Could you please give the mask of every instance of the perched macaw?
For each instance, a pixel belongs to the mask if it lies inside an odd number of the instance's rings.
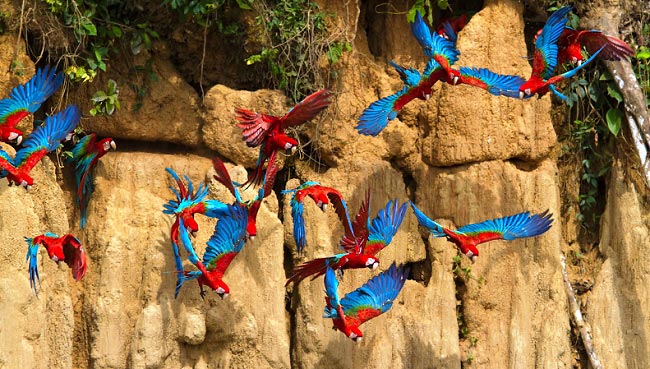
[[[476,262],[479,255],[479,252],[476,246],[481,243],[501,239],[510,241],[519,238],[534,237],[542,234],[549,230],[553,221],[552,214],[547,210],[543,213],[531,215],[528,211],[514,215],[496,219],[489,220],[478,223],[466,225],[456,230],[452,230],[444,227],[429,218],[416,207],[412,202],[411,205],[420,224],[429,230],[434,237],[446,237],[448,241],[454,243],[462,253],[471,259],[472,263]]]
[[[326,305],[323,317],[333,319],[333,329],[340,331],[355,342],[361,341],[363,334],[359,328],[361,324],[389,310],[403,287],[410,271],[408,267],[397,267],[394,262],[389,269],[372,278],[361,287],[346,295],[343,299],[339,299],[338,290],[338,282],[333,268],[327,267],[325,278]]]
[[[380,210],[370,225],[368,218],[368,210],[369,198],[367,194],[366,200],[353,223],[354,235],[344,235],[341,245],[345,252],[328,257],[314,259],[300,265],[294,269],[293,274],[287,281],[285,286],[292,282],[298,283],[307,277],[312,276],[312,280],[325,273],[327,266],[337,270],[364,268],[376,269],[380,264],[376,254],[389,244],[399,228],[404,218],[407,207],[405,203],[398,207],[397,199],[388,202],[385,208]]]
[[[304,215],[304,199],[310,197],[323,212],[326,211],[327,207],[331,202],[336,212],[344,227],[346,234],[354,235],[352,227],[352,223],[349,218],[346,202],[339,191],[333,188],[320,185],[320,183],[312,181],[308,181],[294,189],[282,191],[282,194],[293,194],[290,204],[292,209],[291,213],[294,224],[293,231],[298,253],[302,252],[306,244],[306,237]]]
[[[582,52],[583,46],[590,56],[602,48],[602,51],[599,56],[603,60],[622,60],[634,56],[634,50],[625,42],[615,37],[603,34],[600,30],[576,30],[570,27],[566,27],[557,41],[559,65],[567,62],[580,65],[584,60]],[[543,32],[540,29],[539,33]]]
[[[414,35],[423,48],[429,59],[422,74],[418,70],[403,67],[392,61],[388,62],[398,73],[405,86],[398,92],[374,102],[364,110],[359,118],[356,128],[359,133],[365,135],[376,136],[388,125],[389,121],[395,119],[401,110],[406,104],[415,99],[427,100],[431,97],[433,85],[440,80],[449,83],[453,83],[454,71],[450,66],[457,61],[459,53],[455,47],[455,43],[440,36],[435,31],[432,35],[419,13],[411,26]],[[450,25],[447,26],[448,32],[453,34],[453,29],[449,30]]]
[[[38,251],[39,246],[44,246],[50,258],[57,263],[64,262],[72,269],[73,278],[77,281],[81,280],[85,275],[87,267],[86,254],[84,249],[79,240],[71,234],[67,234],[61,237],[53,233],[44,233],[46,234],[30,238],[25,237],[28,247],[26,258],[29,262],[29,271],[30,285],[36,294],[38,294],[36,282],[40,282],[37,259]]]
[[[14,184],[22,186],[28,190],[33,184],[33,180],[29,174],[32,168],[47,154],[57,149],[62,140],[65,140],[78,124],[81,116],[79,110],[75,105],[71,105],[64,110],[46,118],[42,126],[36,128],[23,143],[21,148],[17,151],[15,156],[12,161],[5,151],[0,150],[0,168],[3,169],[0,177],[6,176],[10,185]]]
[[[227,205],[229,214],[220,218],[217,223],[213,234],[208,241],[203,257],[203,261],[200,261],[193,247],[187,230],[183,223],[183,219],[180,219],[180,236],[188,255],[188,259],[200,270],[196,271],[184,271],[180,273],[175,293],[176,298],[183,283],[188,280],[198,279],[201,298],[205,297],[204,285],[215,291],[222,298],[227,297],[231,291],[228,286],[223,280],[223,276],[233,259],[244,247],[246,240],[246,229],[248,216],[246,207],[241,204],[236,203],[232,205]],[[180,257],[176,256],[176,264],[181,263]]]
[[[72,149],[72,157],[66,160],[75,164],[76,192],[76,202],[80,209],[80,226],[83,230],[86,224],[87,218],[86,212],[90,197],[94,189],[94,169],[99,159],[107,153],[111,148],[116,151],[116,144],[112,138],[105,138],[98,141],[95,133],[91,133],[82,138]]]
[[[64,78],[62,74],[57,74],[54,68],[47,67],[37,70],[35,75],[26,84],[15,87],[11,92],[8,98],[0,100],[0,141],[7,142],[15,142],[18,146],[22,141],[23,135],[21,131],[15,128],[18,123],[26,116],[37,111],[43,102],[49,98],[59,87],[62,83]]]
[[[256,219],[259,209],[264,198],[271,194],[277,173],[279,167],[274,163],[269,163],[264,179],[263,186],[259,189],[258,194],[254,199],[247,201],[243,200],[238,189],[239,184],[232,181],[224,164],[218,157],[213,158],[213,166],[216,173],[213,177],[228,189],[235,198],[236,202],[246,207],[248,211],[248,220],[246,232],[248,238],[253,241],[257,235],[256,230]]]
[[[171,241],[176,263],[176,272],[178,275],[178,287],[182,282],[182,277],[184,270],[181,260],[178,246],[180,229],[184,227],[188,229],[193,236],[198,230],[198,224],[194,218],[194,214],[201,214],[213,218],[218,218],[228,214],[228,205],[222,203],[216,200],[205,199],[208,193],[208,188],[202,182],[195,191],[191,181],[186,175],[185,178],[188,184],[188,188],[176,173],[170,168],[165,169],[174,179],[178,186],[178,190],[170,187],[171,191],[176,195],[176,200],[171,200],[164,204],[163,213],[175,216],[175,220],[171,227],[170,236]]]
[[[296,150],[298,142],[285,133],[286,128],[298,126],[312,119],[320,112],[329,106],[331,94],[328,90],[322,89],[308,96],[281,117],[254,112],[241,108],[235,109],[236,117],[239,122],[237,126],[243,130],[243,138],[249,147],[261,146],[257,164],[252,174],[244,185],[251,183],[258,185],[262,180],[262,176],[264,164],[268,159],[269,165],[274,162],[279,151],[292,149],[292,154]]]

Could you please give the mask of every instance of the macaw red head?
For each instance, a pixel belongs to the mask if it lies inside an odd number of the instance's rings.
[[[56,243],[53,244],[49,241],[53,239],[45,235],[40,235],[33,238],[32,242],[35,244],[39,244],[46,248],[47,253],[48,251],[48,256],[54,261],[58,263],[65,260],[65,256],[62,248],[60,244]]]
[[[352,326],[347,328],[345,332],[346,336],[353,340],[355,343],[361,341],[363,337],[363,333],[361,332],[357,326]]]
[[[249,214],[249,219],[246,228],[246,234],[248,238],[253,242],[256,236],[256,224],[255,219],[251,219],[250,215]]]
[[[581,65],[584,60],[581,50],[581,46],[579,42],[573,42],[568,45],[565,51],[566,57],[566,58],[570,63],[575,64]]]
[[[216,292],[222,299],[229,296],[230,291],[228,285],[218,276],[214,273],[208,271],[202,275],[203,283],[210,288]]]
[[[461,248],[461,252],[462,252],[474,263],[478,260],[479,252],[475,245],[466,245],[462,247]]]
[[[111,138],[106,138],[101,140],[98,143],[98,145],[100,152],[104,153],[109,152],[111,148],[116,151],[116,145],[113,139]]]
[[[298,141],[292,138],[285,134],[279,134],[277,138],[280,145],[284,150],[291,150],[292,154],[297,150],[298,145]]]
[[[522,84],[519,89],[519,97],[523,99],[524,97],[528,97],[536,93],[542,94],[541,87],[545,84],[539,76],[532,76],[529,80]]]
[[[314,193],[310,193],[309,195],[315,203],[323,212],[326,211],[327,207],[330,204],[329,199],[325,193],[321,192],[316,192]]]
[[[365,255],[359,255],[361,260],[368,269],[374,270],[378,268],[379,264],[379,260],[374,257],[375,256]]]
[[[191,236],[195,237],[198,230],[199,229],[198,224],[191,213],[184,211],[179,215],[182,219],[183,223],[189,232]]]

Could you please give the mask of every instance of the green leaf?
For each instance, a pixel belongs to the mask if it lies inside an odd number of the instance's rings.
[[[91,36],[95,36],[97,35],[97,31],[96,26],[92,23],[88,21],[88,22],[83,23],[83,27],[86,31],[86,34]]]
[[[104,91],[98,90],[100,91],[96,91],[91,99],[92,101],[96,103],[101,102],[106,100],[108,96],[106,94]]]
[[[650,58],[650,49],[646,48],[645,46],[641,46],[639,49],[638,53],[636,54],[636,58],[641,60],[645,60]]]
[[[449,4],[448,5],[448,0],[437,0],[437,4],[440,9],[442,10],[446,10],[448,8]]]
[[[607,89],[608,95],[613,98],[616,99],[618,103],[621,103],[623,100],[621,93],[619,92],[617,88],[613,88],[610,83],[609,85],[608,83]]]
[[[96,108],[92,108],[89,112],[91,116],[96,116],[98,112]]]
[[[122,35],[122,31],[120,27],[113,25],[111,28],[111,30],[113,34],[116,38],[120,38]]]
[[[616,137],[620,131],[621,127],[621,122],[623,118],[623,113],[618,109],[609,109],[606,114],[606,119],[608,127],[611,133]]]
[[[246,0],[236,0],[238,7],[245,10],[252,10],[252,8],[248,3]]]

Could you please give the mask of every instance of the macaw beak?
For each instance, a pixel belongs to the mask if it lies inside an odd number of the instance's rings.
[[[459,77],[454,75],[452,78],[452,84],[455,85],[458,83]]]
[[[430,99],[431,98],[431,94],[425,94],[424,97],[425,97],[425,101]]]
[[[522,99],[524,98],[524,93],[525,92],[521,91],[519,93],[519,98]]]
[[[295,154],[296,150],[297,152],[297,147],[295,146],[294,145],[291,149],[291,153],[292,155]]]
[[[379,266],[379,263],[376,262],[372,264],[372,270],[376,270]]]
[[[254,234],[253,236],[249,236],[250,241],[253,242],[255,240],[256,236]]]
[[[196,233],[198,232],[194,231],[190,231],[189,233],[192,238],[196,238]]]
[[[321,210],[324,212],[327,210],[328,206],[328,205],[329,204],[326,203],[322,204]]]
[[[478,261],[478,256],[475,255],[471,257],[471,259],[472,263],[476,263],[477,259]]]
[[[116,143],[113,141],[110,142],[110,147],[114,150],[116,150]]]
[[[578,66],[582,66],[580,65],[584,62],[582,60],[578,60],[577,63]]]

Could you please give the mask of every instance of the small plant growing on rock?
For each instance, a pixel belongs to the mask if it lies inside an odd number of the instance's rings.
[[[100,115],[110,116],[114,113],[116,109],[120,109],[120,103],[118,99],[119,91],[117,84],[114,80],[110,79],[109,78],[106,91],[100,90],[96,91],[92,98],[93,107],[89,112],[91,116]]]

